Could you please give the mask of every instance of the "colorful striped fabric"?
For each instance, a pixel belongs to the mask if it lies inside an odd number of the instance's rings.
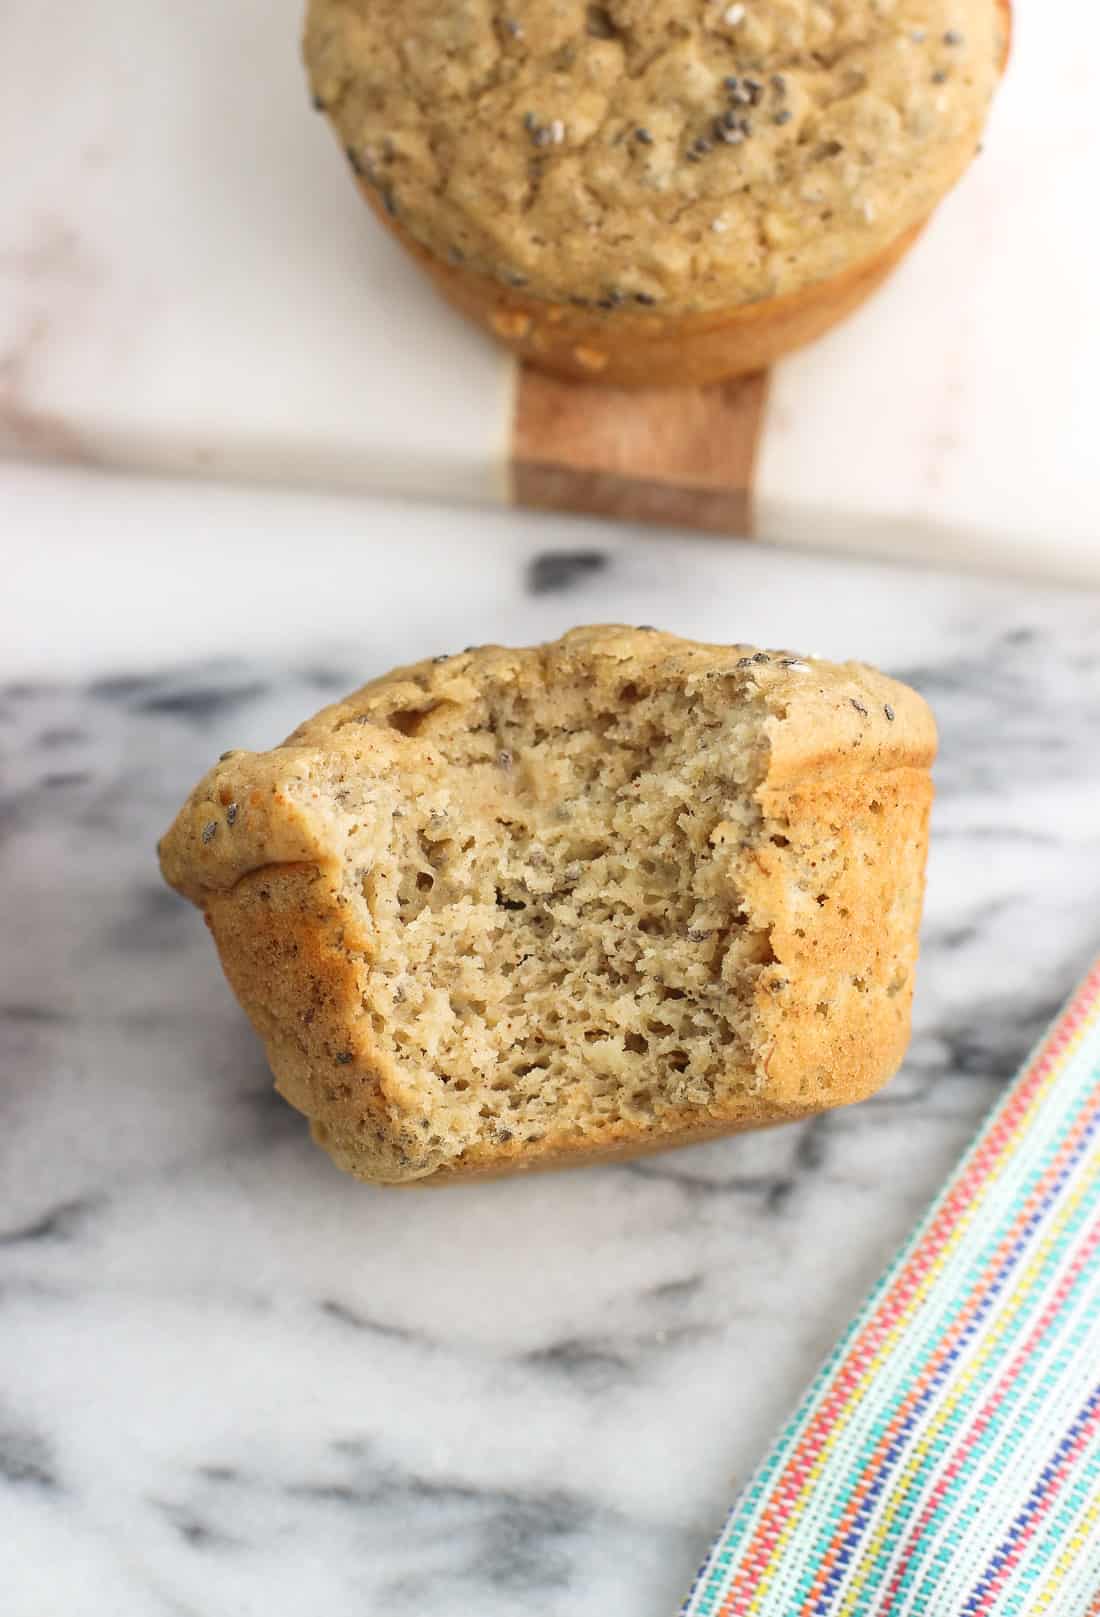
[[[1049,1617],[1100,1617],[1100,961],[989,1121],[930,1213],[882,1279],[825,1366],[727,1523],[683,1607],[683,1617]]]

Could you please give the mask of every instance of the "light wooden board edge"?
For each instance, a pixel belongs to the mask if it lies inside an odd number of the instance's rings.
[[[629,390],[558,380],[521,365],[517,381],[511,452],[511,494],[515,504],[528,507],[696,529],[743,539],[753,538],[753,478],[767,400],[768,376],[766,372],[705,388]]]

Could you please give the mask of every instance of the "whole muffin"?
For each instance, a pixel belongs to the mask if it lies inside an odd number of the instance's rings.
[[[311,1120],[315,1140],[355,1176],[386,1182],[492,1175],[637,1153],[795,1119],[868,1096],[897,1069],[908,1040],[936,736],[932,715],[917,693],[861,664],[830,664],[784,651],[700,644],[655,631],[606,626],[578,629],[551,644],[527,648],[473,647],[394,671],[316,715],[269,753],[226,753],[193,792],[159,848],[164,877],[204,911],[230,982],[264,1043],[280,1092]]]
[[[974,155],[1007,47],[1009,0],[608,0],[600,5],[568,0],[309,0],[304,50],[316,104],[329,114],[365,197],[451,301],[534,364],[560,374],[628,385],[700,383],[757,369],[820,333],[863,299],[905,251]]]

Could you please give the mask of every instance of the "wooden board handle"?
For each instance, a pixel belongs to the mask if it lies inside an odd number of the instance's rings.
[[[519,373],[512,445],[512,487],[514,502],[524,506],[709,530],[741,538],[752,538],[752,492],[755,461],[767,397],[767,372],[696,389],[619,389],[556,379],[522,366]]]

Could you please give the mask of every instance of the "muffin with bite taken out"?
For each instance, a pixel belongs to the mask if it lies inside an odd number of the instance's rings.
[[[317,714],[271,751],[226,753],[195,788],[159,848],[164,877],[203,910],[231,985],[263,1040],[280,1092],[310,1119],[314,1137],[342,1168],[371,1181],[439,1183],[626,1156],[805,1117],[870,1095],[895,1071],[908,1042],[936,739],[934,719],[918,693],[860,663],[832,664],[789,651],[697,643],[652,630],[609,625],[578,628],[546,646],[472,647],[392,671]]]

